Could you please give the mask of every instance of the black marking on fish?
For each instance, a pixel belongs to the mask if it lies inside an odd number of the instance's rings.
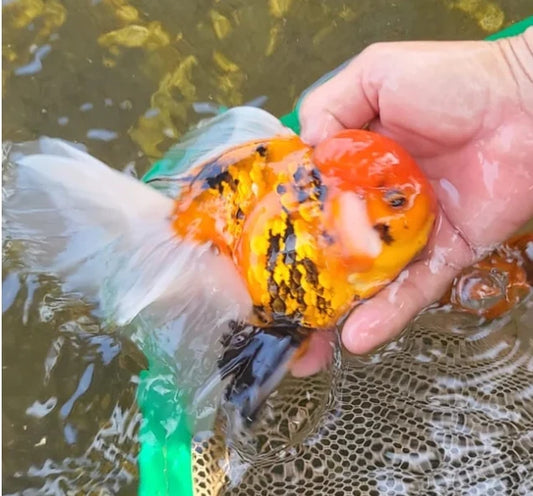
[[[276,192],[280,195],[285,193],[286,192],[286,188],[285,185],[282,184],[278,184],[276,188]]]
[[[200,169],[193,179],[195,181],[199,181],[206,180],[210,178],[215,177],[222,174],[222,165],[218,161],[214,161],[208,163]]]
[[[146,181],[146,184],[150,184],[160,182],[165,183],[163,182],[181,183],[182,185],[186,185],[191,183],[194,179],[194,177],[190,176],[172,177],[174,176],[164,176],[164,175],[159,177],[155,177]]]
[[[318,191],[318,199],[320,203],[320,209],[324,211],[324,205],[326,200],[327,194],[327,188],[325,185],[321,184],[319,185],[321,186],[317,187]]]
[[[281,242],[282,237],[278,234],[274,235],[270,229],[268,235],[269,243],[267,250],[267,264],[266,269],[272,278],[272,276],[275,270],[278,255],[280,251],[281,247]]]
[[[390,227],[388,224],[382,223],[378,223],[373,226],[373,227],[378,233],[380,237],[380,238],[385,244],[389,245],[394,242],[394,239],[390,233]]]
[[[275,300],[279,295],[279,287],[274,277],[279,256],[281,249],[281,242],[283,235],[278,234],[274,235],[270,229],[268,235],[268,246],[266,256],[266,270],[268,274],[268,281],[267,286],[269,294],[269,307],[272,311]]]
[[[318,273],[317,268],[315,264],[312,260],[307,257],[304,257],[301,262],[305,270],[306,280],[316,288],[318,288]]]
[[[238,184],[228,170],[226,170],[214,176],[206,177],[205,181],[210,189],[216,189],[219,193],[223,193],[224,185],[228,185],[232,191],[236,190]]]
[[[256,148],[256,152],[262,157],[266,157],[267,153],[267,149],[265,145],[263,143]]]
[[[288,217],[286,223],[286,227],[283,238],[284,243],[284,247],[283,252],[284,256],[283,263],[287,265],[293,265],[296,260],[296,236],[294,231],[294,227],[292,223]]]
[[[286,306],[282,299],[278,296],[271,300],[271,304],[272,310],[274,314],[285,315],[286,311]]]
[[[323,184],[320,172],[316,167],[311,170],[311,176],[313,179],[313,183],[315,191],[315,195],[316,199],[320,202],[320,209],[323,210],[324,208],[324,204],[326,200],[327,192],[327,187]]]
[[[263,305],[253,305],[252,310],[255,317],[262,323],[266,325],[267,323],[271,321],[271,319],[268,313]]]
[[[302,274],[298,269],[297,271],[298,264],[294,264],[291,268],[290,275],[291,285],[295,287],[301,288],[301,282]]]
[[[306,307],[305,300],[305,291],[301,286],[302,273],[298,270],[298,266],[302,264],[297,260],[296,243],[297,240],[293,225],[289,218],[287,221],[287,227],[284,236],[284,258],[283,263],[288,267],[289,273],[289,284],[283,283],[283,288],[280,288],[280,293],[281,297],[289,295],[298,302],[298,312],[303,313]],[[297,311],[290,315],[293,319],[297,319]]]
[[[327,313],[328,307],[328,303],[326,299],[322,296],[318,295],[317,298],[317,307],[321,313]]]
[[[322,232],[322,237],[324,241],[325,241],[327,245],[331,246],[335,241],[334,237],[332,235],[325,231]]]
[[[269,305],[270,305],[273,299],[277,297],[279,290],[279,288],[276,282],[272,279],[273,280],[269,280],[267,289],[270,297],[270,301]]]
[[[304,313],[307,307],[305,300],[305,290],[299,285],[296,289],[296,293],[297,301],[299,305],[298,307],[298,311],[302,314]]]
[[[281,321],[265,328],[244,323],[231,322],[229,326],[229,332],[221,338],[221,343],[224,350],[222,356],[218,361],[218,366],[222,380],[231,377],[225,393],[225,401],[234,408],[248,425],[252,423],[258,411],[266,399],[279,383],[288,364],[298,349],[313,331],[290,321]]]
[[[298,305],[298,310],[301,314],[306,310],[305,295],[305,291],[301,284],[302,274],[298,268],[301,264],[297,262],[290,267],[289,278],[290,276],[289,284],[289,288],[291,296],[297,301]]]
[[[300,165],[293,175],[294,180],[293,189],[296,195],[297,202],[301,204],[310,200],[320,202],[319,208],[323,210],[324,206],[324,202],[326,198],[327,188],[322,184],[320,172],[316,168],[308,169]]]
[[[315,184],[321,184],[322,180],[321,179],[321,174],[319,170],[315,167],[313,168],[312,168],[310,173],[312,178],[313,178]]]
[[[297,168],[297,169],[293,175],[294,180],[298,183],[299,182],[307,175],[306,171],[307,172],[305,167],[301,165],[300,164]]]
[[[320,285],[318,277],[318,270],[315,263],[307,257],[302,260],[302,265],[304,266],[306,273],[305,275],[307,282],[313,286],[313,289],[317,296],[317,308],[321,314],[331,315],[330,301],[324,297],[324,287]]]
[[[306,188],[299,187],[295,187],[295,190],[297,198],[298,203],[301,204],[308,200],[309,200],[310,196],[309,193]]]

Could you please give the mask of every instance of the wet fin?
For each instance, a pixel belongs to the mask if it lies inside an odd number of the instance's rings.
[[[207,245],[201,246],[177,238],[171,227],[170,219],[175,204],[172,200],[129,176],[114,170],[72,145],[58,139],[42,138],[37,141],[10,146],[4,166],[3,215],[4,240],[24,245],[21,255],[24,264],[30,272],[52,274],[60,278],[66,291],[76,292],[98,303],[105,318],[120,326],[126,324],[149,306],[156,321],[167,321],[180,315],[186,306],[194,305],[195,298],[204,290],[215,299],[218,294],[225,305],[235,298],[242,304],[245,315],[249,310],[249,297],[231,262],[213,254]],[[236,292],[229,296],[225,281],[234,276]],[[200,279],[202,284],[193,284]]]
[[[224,113],[230,109],[226,106],[222,105],[211,102],[196,102],[192,104],[193,109],[197,114],[218,115]],[[243,106],[257,107],[262,108],[268,99],[267,95],[262,95],[244,103]]]
[[[294,135],[292,131],[286,127],[275,117],[266,111],[259,108],[248,106],[243,106],[230,109],[216,117],[203,120],[198,125],[183,136],[179,143],[172,147],[162,159],[158,161],[142,179],[157,189],[174,196],[179,190],[179,186],[176,182],[177,178],[192,168],[214,159],[230,148],[240,145],[253,140],[271,138],[275,136]]]
[[[234,323],[231,332],[224,336],[222,343],[224,352],[218,363],[222,379],[231,378],[225,393],[226,403],[239,413],[242,421],[246,424],[252,423],[264,402],[279,384],[287,372],[291,362],[310,334],[311,330],[290,323],[267,327],[259,327],[250,325]]]

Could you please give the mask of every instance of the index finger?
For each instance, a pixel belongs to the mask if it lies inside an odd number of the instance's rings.
[[[342,70],[332,78],[306,95],[300,107],[299,115],[302,139],[310,145],[314,145],[345,128],[360,128],[373,119],[378,115],[378,91],[365,83],[365,62],[368,58],[368,48],[355,58]]]

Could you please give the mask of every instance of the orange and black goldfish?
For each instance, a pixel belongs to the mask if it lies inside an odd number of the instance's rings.
[[[183,164],[180,174],[162,179],[174,192],[172,198],[112,169],[61,141],[45,139],[11,154],[17,178],[5,204],[11,238],[37,244],[41,270],[61,275],[68,288],[94,295],[107,319],[122,325],[147,315],[160,325],[180,320],[186,311],[197,313],[176,331],[182,337],[187,334],[189,343],[202,342],[206,356],[201,361],[207,370],[194,374],[199,397],[226,376],[232,378],[225,397],[244,417],[250,419],[281,378],[312,332],[332,328],[360,301],[370,297],[394,279],[426,244],[435,219],[436,203],[430,184],[410,156],[392,140],[368,131],[347,129],[312,149],[269,114],[259,109],[242,107],[230,110],[187,136],[178,151]],[[226,137],[198,146],[198,141],[210,133]],[[197,367],[192,358],[176,352],[176,359]],[[201,311],[200,300],[209,306],[209,311]]]
[[[533,287],[533,233],[527,233],[514,236],[502,244],[486,257],[465,269],[455,278],[448,291],[439,302],[440,306],[450,305],[454,310],[471,314],[489,320],[502,316],[530,294]]]

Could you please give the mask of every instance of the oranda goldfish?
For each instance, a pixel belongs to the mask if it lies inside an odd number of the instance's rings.
[[[450,305],[455,310],[472,314],[490,320],[501,316],[510,310],[530,293],[533,286],[533,233],[526,233],[512,237],[483,259],[462,271],[460,275],[455,278],[449,290],[439,303],[441,306]]]
[[[261,109],[236,108],[196,131],[196,138],[233,123],[233,136],[219,147],[212,143],[183,166],[180,175],[165,178],[180,187],[172,200],[61,142],[41,140],[36,154],[13,155],[19,178],[6,208],[13,224],[20,225],[22,217],[41,234],[41,247],[59,236],[61,247],[52,249],[52,260],[41,267],[64,277],[74,289],[111,287],[96,296],[107,308],[106,316],[123,325],[148,308],[163,323],[179,317],[198,296],[193,287],[215,288],[206,297],[217,301],[212,322],[219,322],[222,308],[233,299],[241,301],[236,312],[224,316],[229,324],[218,338],[225,348],[218,362],[221,377],[234,376],[226,397],[247,417],[251,417],[265,397],[279,382],[291,360],[314,330],[332,329],[357,302],[368,298],[392,281],[426,244],[434,223],[436,204],[432,188],[411,157],[399,145],[384,137],[365,130],[346,130],[312,148]],[[187,330],[192,341],[210,333],[209,323],[196,324],[193,318]],[[13,239],[25,231],[11,228]],[[100,256],[104,248],[109,250],[107,261]],[[35,200],[36,190],[47,200]],[[83,274],[76,264],[87,265]],[[237,283],[241,291],[230,290]]]

